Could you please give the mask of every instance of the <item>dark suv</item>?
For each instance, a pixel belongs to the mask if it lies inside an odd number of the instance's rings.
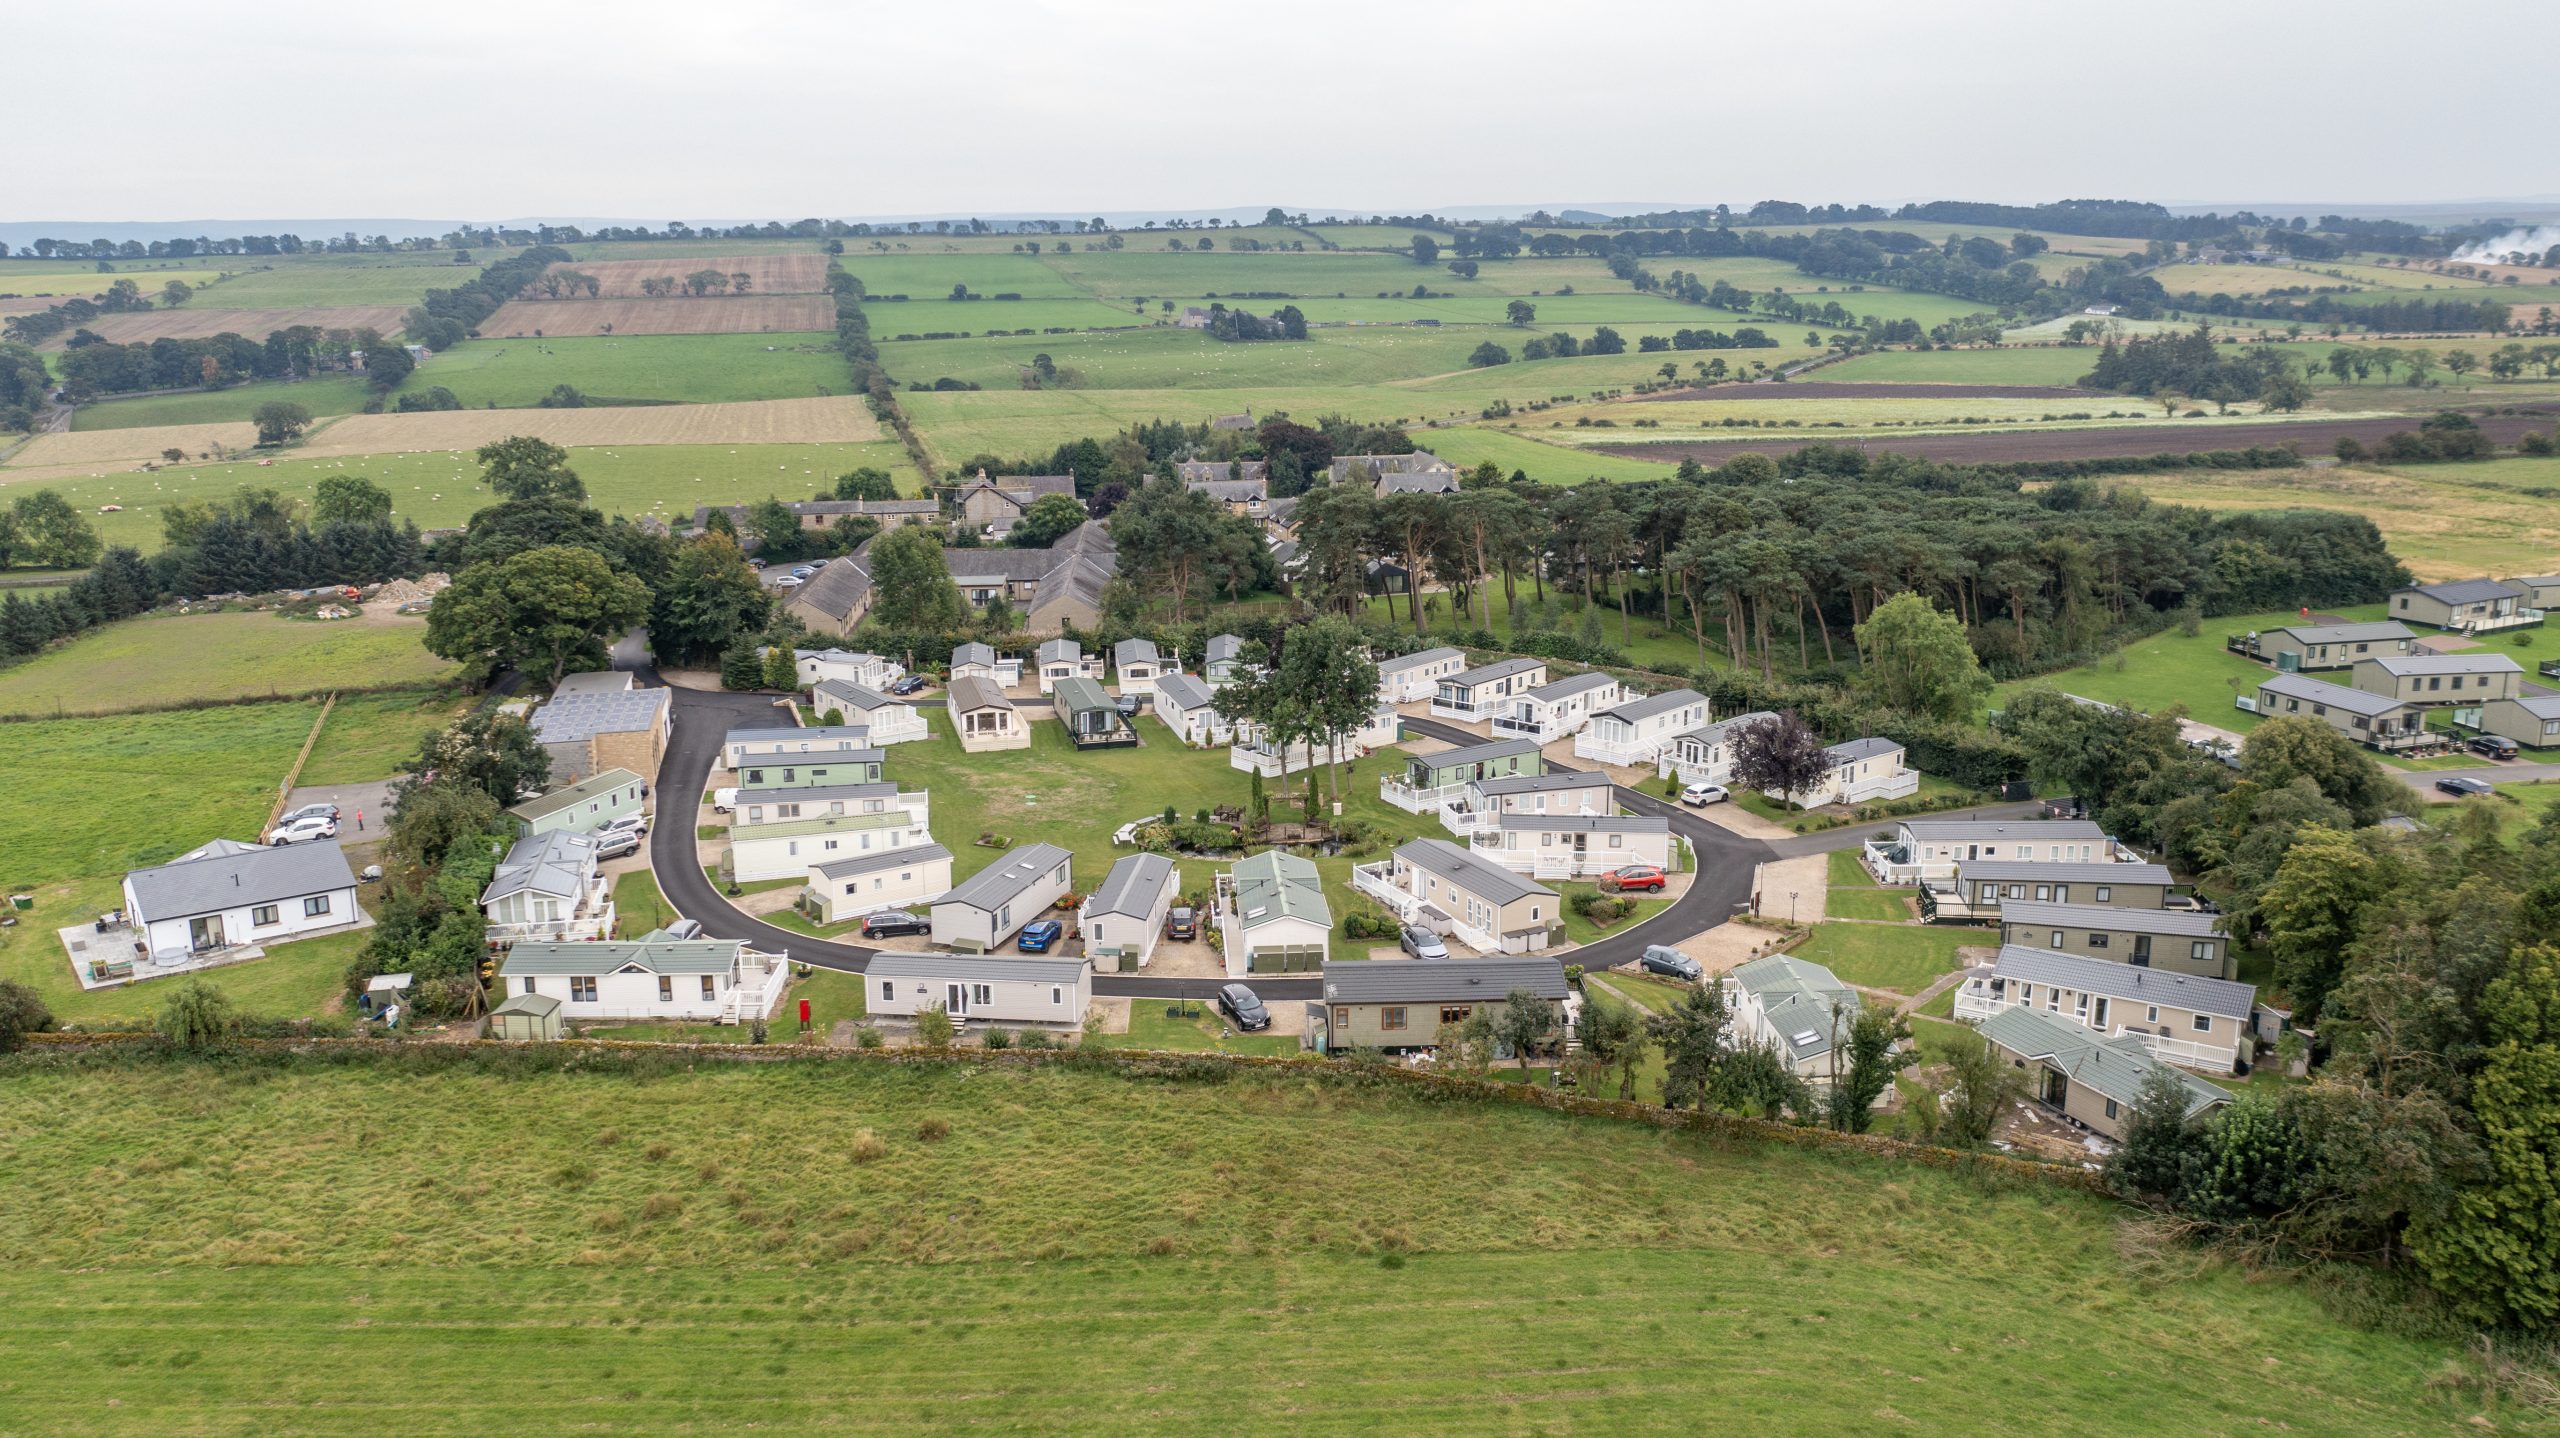
[[[861,922],[861,932],[864,937],[878,937],[927,933],[931,927],[928,920],[915,914],[899,911],[891,911],[866,915]]]
[[[1221,986],[1217,996],[1217,1006],[1230,1017],[1240,1032],[1255,1032],[1271,1027],[1271,1016],[1257,995],[1248,987],[1238,982]]]
[[[1193,940],[1199,938],[1199,931],[1197,911],[1189,906],[1177,906],[1170,910],[1167,918],[1166,933],[1168,937],[1179,940]]]

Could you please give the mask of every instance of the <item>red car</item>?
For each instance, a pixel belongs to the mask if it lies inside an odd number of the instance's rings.
[[[1609,875],[1614,887],[1620,890],[1644,890],[1659,891],[1667,887],[1667,877],[1662,869],[1647,865],[1637,865],[1618,869]]]

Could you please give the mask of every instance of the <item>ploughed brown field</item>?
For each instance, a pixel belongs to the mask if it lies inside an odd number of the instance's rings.
[[[2075,387],[1945,383],[1796,381],[1780,383],[1727,383],[1651,393],[1631,402],[1642,403],[1682,401],[1732,401],[1897,399],[1902,398],[1939,399],[1987,398],[2072,400],[2121,397]]]
[[[2294,445],[2304,456],[2328,453],[2340,437],[2353,437],[2370,447],[2391,433],[2416,430],[2424,417],[2414,415],[2402,418],[2276,423],[2217,423],[1907,436],[1818,436],[1677,442],[1605,447],[1608,454],[1673,463],[1688,457],[1712,466],[1744,453],[1780,455],[1818,444],[1895,452],[1950,463],[2008,463],[2190,453]],[[2475,415],[2475,422],[2499,444],[2515,444],[2527,431],[2549,432],[2560,417],[2560,407],[2522,415]]]
[[[680,287],[685,276],[704,269],[726,274],[745,273],[750,277],[749,293],[804,294],[824,292],[826,256],[814,254],[772,254],[567,263],[553,266],[551,273],[574,272],[592,276],[600,283],[598,300],[643,297],[642,280],[653,277],[673,279]]]
[[[269,310],[157,309],[145,312],[96,316],[81,326],[103,339],[119,343],[145,343],[163,338],[184,339],[234,333],[258,342],[275,330],[306,325],[325,330],[370,328],[387,337],[399,332],[406,307],[394,305],[370,306],[319,306]],[[39,348],[60,349],[68,335],[54,337]]]
[[[522,338],[536,334],[564,338],[612,334],[646,335],[752,333],[799,333],[832,331],[835,321],[833,301],[825,295],[749,295],[739,296],[663,299],[519,300],[508,303],[478,327],[479,335],[492,338]]]

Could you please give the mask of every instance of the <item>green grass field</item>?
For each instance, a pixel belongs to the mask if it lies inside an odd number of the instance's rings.
[[[393,495],[396,514],[425,528],[463,525],[472,513],[494,502],[468,452],[432,452],[335,458],[279,459],[270,468],[248,461],[221,462],[145,473],[112,473],[42,482],[77,506],[94,510],[109,503],[124,505],[124,512],[92,516],[102,540],[154,553],[162,547],[161,509],[173,500],[229,495],[244,487],[272,487],[308,502],[322,477],[351,473],[374,481]],[[752,445],[637,445],[571,448],[569,461],[585,483],[591,503],[606,513],[690,519],[698,505],[804,498],[832,488],[834,476],[865,465],[889,470],[908,493],[922,484],[896,440],[844,443]]]
[[[2046,685],[2079,696],[2154,713],[2180,703],[2200,723],[2243,732],[2255,725],[2258,717],[2235,708],[2234,696],[2255,693],[2256,684],[2273,671],[2224,649],[2226,636],[2300,620],[2290,611],[2212,619],[2192,638],[2172,629],[2133,642],[2096,663],[2000,686],[1994,699],[2030,685]],[[2370,605],[2332,611],[2351,621],[2384,619],[2382,605]],[[2326,678],[2335,672],[2325,671],[2311,677]]]
[[[285,618],[273,613],[243,612],[155,615],[110,624],[0,672],[0,715],[113,710],[183,702],[311,693],[339,685],[431,684],[452,672],[454,665],[430,654],[422,647],[423,620],[311,621]]]
[[[1824,965],[1845,983],[1907,995],[1916,994],[1938,977],[1959,967],[1956,948],[1966,945],[1998,945],[1995,931],[1849,923],[1823,923],[1813,926],[1810,937],[1790,951],[1796,957]]]
[[[2253,509],[2280,506],[2328,509],[2366,516],[2380,529],[2392,553],[2424,580],[2474,578],[2483,574],[2541,573],[2560,542],[2560,458],[2509,457],[2486,462],[2388,467],[2362,465],[2243,474],[2200,472],[2137,476],[2114,482],[2133,486],[2164,501],[2216,509]]]
[[[378,781],[396,774],[401,763],[417,758],[424,736],[449,726],[469,705],[469,701],[446,689],[342,697],[332,710],[299,776],[298,785],[304,787]]]
[[[132,278],[148,294],[155,294],[171,279],[199,287],[214,283],[222,270],[194,260],[165,262],[165,267],[154,267],[153,262],[116,262],[111,273],[98,271],[97,262],[71,262],[59,260],[0,261],[0,296],[84,297],[104,292],[117,278]]]
[[[2127,1266],[2111,1204],[2030,1183],[1995,1185],[1936,1169],[1315,1082],[1281,1072],[1206,1083],[1139,1082],[1100,1072],[812,1062],[509,1073],[499,1055],[447,1063],[11,1061],[0,1104],[0,1384],[16,1427],[88,1434],[470,1434],[916,1431],[919,1427],[1090,1432],[1684,1433],[1737,1422],[1823,1436],[1897,1429],[2003,1438],[2253,1431],[2262,1420],[2349,1437],[2465,1431],[2479,1399],[2434,1382],[2454,1347],[2347,1328],[2297,1285],[2169,1255],[2156,1282]]]
[[[1840,849],[1829,854],[1825,912],[1829,918],[1907,922],[1916,917],[1909,889],[1878,885],[1853,851]]]
[[[358,265],[309,265],[286,258],[229,257],[225,263],[247,270],[202,290],[187,304],[186,309],[260,310],[311,306],[414,305],[421,302],[427,288],[453,287],[478,274],[479,266],[400,264]],[[248,269],[253,265],[273,265],[263,269]]]

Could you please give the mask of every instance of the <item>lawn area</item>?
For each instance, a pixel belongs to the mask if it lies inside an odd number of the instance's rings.
[[[334,622],[289,619],[271,612],[235,612],[149,615],[101,627],[0,672],[0,715],[98,711],[262,695],[306,695],[338,685],[435,684],[455,667],[423,648],[424,620],[392,617]]]
[[[279,381],[236,386],[227,389],[113,399],[83,405],[74,412],[72,429],[81,432],[151,426],[247,421],[259,405],[273,400],[299,404],[315,416],[358,413],[371,392],[361,378],[347,375],[324,375],[297,381]]]
[[[1995,1185],[1931,1167],[1318,1082],[1291,1071],[1178,1084],[1089,1071],[824,1061],[539,1070],[498,1052],[385,1061],[10,1061],[0,1100],[0,1358],[14,1427],[78,1434],[512,1435],[614,1431],[906,1433],[927,1427],[1106,1433],[1673,1433],[1745,1421],[1792,1434],[1870,1432],[1863,1409],[1890,1402],[1894,1427],[1997,1438],[2242,1432],[2267,1415],[2314,1413],[2339,1438],[2457,1431],[2481,1400],[2432,1381],[2457,1348],[2346,1327],[2297,1284],[2217,1266],[2161,1284],[2127,1270],[2112,1203],[2031,1183]],[[2164,1333],[2226,1335],[2159,1362]],[[1865,1378],[1860,1414],[1837,1414],[1844,1372]],[[576,1352],[576,1363],[508,1365],[507,1353]],[[399,1382],[350,1382],[398,1353]],[[2530,1417],[2499,1404],[2484,1419],[2501,1430]],[[2125,1373],[2144,1374],[2142,1403],[2126,1406]],[[1322,1393],[1329,1422],[1309,1427],[1308,1394]],[[1782,1343],[1786,1362],[1732,1362]],[[2022,1405],[2013,1373],[2041,1375]]]
[[[625,934],[635,935],[663,927],[681,916],[671,903],[665,899],[651,871],[646,868],[638,868],[620,875],[613,884],[613,897],[619,926]]]
[[[1796,957],[1824,965],[1845,983],[1908,995],[1918,993],[1936,978],[1959,967],[1957,948],[1968,945],[1998,945],[1996,931],[1845,923],[1816,923],[1809,937],[1790,951]]]
[[[1300,1051],[1296,1038],[1259,1034],[1225,1033],[1231,1028],[1223,1014],[1207,1003],[1195,1002],[1179,1005],[1161,998],[1132,998],[1129,1030],[1126,1034],[1099,1036],[1106,1047],[1289,1056]],[[1175,1016],[1177,1006],[1198,1011],[1190,1016]]]
[[[467,709],[471,701],[446,689],[344,697],[332,709],[298,779],[304,787],[377,781],[397,774],[402,763],[416,760],[424,737],[447,727]]]
[[[779,1044],[801,1042],[826,1043],[833,1024],[840,1020],[860,1021],[867,1013],[862,976],[814,968],[805,975],[792,978],[767,1026],[767,1043]],[[673,1022],[643,1022],[624,1024],[579,1026],[578,1037],[633,1042],[753,1044],[753,1025]],[[799,1003],[805,999],[810,1005],[810,1033],[804,1041],[799,1030]],[[641,932],[637,927],[625,924],[626,934]]]
[[[1463,426],[1416,435],[1418,444],[1464,470],[1490,460],[1507,475],[1518,471],[1541,483],[1570,484],[1596,477],[1616,481],[1668,480],[1676,470],[1676,465],[1548,444],[1526,434],[1485,426]]]
[[[1853,850],[1838,850],[1829,854],[1826,913],[1829,917],[1904,922],[1915,917],[1909,889],[1879,885]]]
[[[2255,686],[2274,671],[2224,649],[2226,636],[2301,621],[2295,612],[2282,612],[2208,619],[2197,634],[2188,637],[2174,628],[2133,642],[2095,663],[2000,685],[1992,702],[1996,708],[2008,695],[2033,685],[2046,685],[2068,693],[2153,713],[2183,704],[2191,717],[2202,723],[2244,733],[2255,725],[2258,717],[2234,708],[2234,696],[2255,693]],[[2378,620],[2386,617],[2379,604],[2334,610],[2347,620]],[[2311,677],[2329,678],[2329,671]]]
[[[0,785],[0,892],[34,894],[35,906],[17,926],[0,929],[0,975],[33,984],[60,1018],[140,1017],[155,1011],[165,990],[148,983],[89,994],[79,989],[54,930],[120,906],[119,884],[126,871],[165,862],[214,838],[254,839],[269,812],[275,792],[320,711],[317,701],[231,706],[86,720],[30,721],[0,725],[9,781]],[[225,986],[259,994],[273,1013],[303,1013],[331,993],[351,951],[333,936],[282,947],[273,956],[226,971]]]
[[[1565,937],[1574,944],[1588,944],[1606,936],[1619,934],[1653,916],[1669,906],[1669,899],[1636,897],[1634,913],[1604,929],[1573,908],[1573,900],[1578,895],[1599,893],[1598,883],[1586,881],[1558,881],[1549,885],[1561,895]]]

